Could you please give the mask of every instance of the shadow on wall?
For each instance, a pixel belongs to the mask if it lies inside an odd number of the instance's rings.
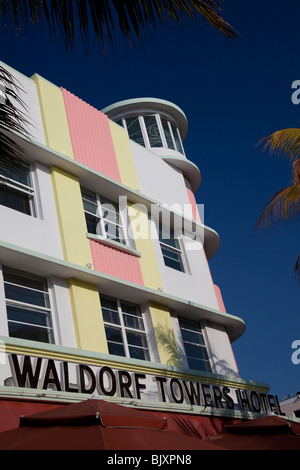
[[[219,359],[215,356],[213,356],[213,361],[215,366],[215,370],[217,374],[222,375],[227,377],[229,376],[237,378],[240,378],[240,376],[238,372],[232,369],[232,368],[228,363],[228,362],[223,359],[221,360]]]
[[[168,365],[179,367],[183,367],[182,366],[180,358],[184,351],[179,350],[180,346],[176,341],[175,336],[173,330],[162,325],[158,325],[155,332],[156,338],[158,344],[164,351],[168,359],[165,363]]]

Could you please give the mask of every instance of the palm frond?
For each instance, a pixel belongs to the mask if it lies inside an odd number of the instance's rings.
[[[291,182],[295,185],[300,185],[300,159],[298,159],[294,161],[292,168],[292,175]]]
[[[0,164],[2,169],[15,169],[19,163],[19,159],[25,160],[26,156],[23,149],[5,132],[8,129],[16,132],[28,137],[27,125],[28,121],[26,115],[26,107],[21,97],[22,86],[21,86],[8,70],[0,66],[0,82],[3,93],[1,96],[0,111]]]
[[[295,265],[294,268],[294,274],[296,278],[300,281],[300,254],[299,254]]]
[[[264,150],[268,150],[270,154],[277,154],[288,158],[292,162],[300,157],[300,128],[290,128],[277,131],[259,141],[257,145],[264,145]]]
[[[131,42],[134,37],[139,39],[148,27],[155,27],[159,23],[164,25],[171,22],[181,25],[187,18],[197,21],[202,17],[213,27],[229,38],[238,38],[238,33],[221,15],[222,11],[219,1],[215,0],[103,0],[29,0],[17,0],[13,1],[4,0],[0,2],[0,16],[5,27],[9,24],[18,31],[31,25],[37,25],[45,19],[50,29],[54,34],[58,31],[61,35],[67,48],[74,47],[76,27],[79,29],[83,43],[87,47],[89,31],[93,30],[97,41],[104,48],[108,42],[115,47],[117,41],[114,35],[117,29],[122,33],[120,34]]]
[[[257,223],[256,228],[260,228],[264,225],[266,229],[273,227],[280,221],[285,221],[292,218],[300,216],[300,185],[293,184],[275,193],[269,200],[266,205],[266,207],[259,219]]]

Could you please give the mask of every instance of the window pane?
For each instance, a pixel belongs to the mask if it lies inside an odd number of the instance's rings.
[[[199,360],[194,358],[188,358],[188,363],[190,368],[193,369],[201,371],[211,372],[211,368],[210,367],[209,362],[203,360]]]
[[[25,163],[20,161],[18,164],[18,168],[16,169],[9,169],[0,164],[0,174],[7,178],[11,179],[26,186],[30,186],[31,188],[30,173],[30,167],[29,165]]]
[[[127,337],[128,345],[133,346],[137,346],[145,348],[147,348],[147,345],[145,335],[140,333],[135,332],[127,331]]]
[[[87,229],[88,233],[95,234],[99,233],[98,232],[98,227],[100,219],[99,218],[86,213],[85,212],[85,216],[87,227]]]
[[[129,347],[130,357],[134,359],[146,360],[150,360],[150,358],[148,350],[140,348],[136,348],[131,346]]]
[[[144,326],[142,318],[137,317],[135,316],[123,314],[123,318],[125,327],[130,328],[141,330],[144,330]]]
[[[183,266],[181,261],[181,257],[180,253],[174,252],[173,252],[168,248],[164,246],[161,246],[163,258],[164,258],[165,265],[172,268],[183,272],[184,271]]]
[[[166,140],[168,148],[173,149],[175,149],[171,133],[168,123],[165,119],[161,118],[162,125],[163,127]]]
[[[19,307],[8,305],[7,308],[7,312],[8,320],[36,325],[47,327],[49,327],[49,314],[41,311],[30,309],[23,307]]]
[[[112,323],[118,325],[120,324],[119,312],[118,311],[117,303],[113,300],[101,297],[101,303],[102,311],[104,322]]]
[[[3,271],[4,281],[7,282],[16,284],[24,286],[32,289],[41,290],[48,293],[47,283],[45,279],[19,271],[10,269],[6,267],[3,267]]]
[[[18,191],[5,185],[5,181],[4,183],[0,182],[0,204],[31,216],[31,211],[30,202],[31,196],[23,192]]]
[[[179,243],[177,239],[175,237],[174,230],[172,229],[167,229],[160,227],[159,230],[159,240],[164,243],[174,248],[180,249],[179,248]]]
[[[178,152],[182,153],[182,154],[184,153],[183,150],[180,139],[179,134],[179,132],[177,128],[175,128],[172,124],[172,129],[176,146]]]
[[[181,330],[182,337],[188,362],[190,368],[198,370],[207,371],[211,371],[207,352],[201,328],[198,322],[190,320],[183,318],[178,319]]]
[[[106,338],[107,338],[109,353],[112,354],[118,355],[125,356],[125,352],[123,342],[122,332],[120,328],[111,327],[106,325],[105,326]]]
[[[125,356],[125,353],[123,345],[121,344],[114,343],[108,342],[108,346],[109,354],[111,354],[121,356]]]
[[[105,328],[107,340],[109,341],[118,343],[123,344],[123,340],[121,330],[120,328],[111,327],[106,325]]]
[[[155,116],[144,116],[144,121],[145,123],[148,136],[150,145],[152,147],[162,147],[162,143],[160,134],[159,130]]]
[[[184,342],[186,354],[188,357],[192,357],[200,359],[204,359],[207,360],[208,358],[206,350],[204,347],[199,346]]]
[[[52,330],[45,328],[38,327],[31,325],[8,322],[9,332],[9,336],[12,337],[25,339],[33,341],[37,341],[47,343],[54,343],[53,332]]]
[[[105,225],[104,225],[107,238],[117,241],[121,243],[125,244],[125,241],[122,228],[118,226],[111,223],[106,222]]]
[[[98,208],[97,203],[95,203],[84,198],[83,197],[83,202],[84,210],[92,214],[97,215],[98,215]]]
[[[130,139],[131,139],[137,143],[145,147],[145,145],[138,117],[131,117],[125,119],[128,133]]]
[[[119,313],[115,311],[110,310],[103,308],[102,309],[103,318],[104,322],[116,324],[120,324]]]
[[[11,271],[6,268],[3,268],[3,272],[5,292],[6,299],[15,300],[20,302],[27,303],[44,307],[49,308],[49,297],[48,292],[47,285],[44,279],[35,278],[28,275],[28,277],[24,276],[20,273]]]
[[[108,221],[116,224],[120,224],[120,218],[118,210],[113,206],[106,203],[107,204],[102,204],[102,208],[103,218]]]
[[[51,320],[50,311],[42,311],[37,308],[29,307],[24,304],[29,304],[50,309],[50,303],[46,279],[36,277],[19,271],[14,271],[4,267],[3,272],[6,302],[7,314],[10,336],[44,342],[54,342],[53,330]],[[14,305],[17,301],[20,305]]]
[[[202,334],[201,334],[187,330],[181,329],[183,341],[188,341],[188,342],[200,345],[205,346],[204,340]]]
[[[19,286],[9,284],[5,282],[4,284],[5,288],[5,294],[7,299],[15,300],[21,302],[30,304],[44,307],[49,308],[49,297],[47,293],[42,292],[33,290]]]

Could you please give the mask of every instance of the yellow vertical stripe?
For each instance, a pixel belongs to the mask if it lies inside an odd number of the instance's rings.
[[[56,205],[62,245],[65,260],[82,266],[86,266],[92,263],[92,257],[89,242],[86,236],[87,231],[79,182],[76,177],[56,167],[51,167],[51,175]]]
[[[47,146],[68,157],[74,158],[69,130],[62,92],[59,88],[36,74],[32,78],[36,86],[39,101],[45,136]]]
[[[128,213],[130,221],[130,226],[137,250],[141,253],[140,264],[145,287],[156,289],[163,287],[158,264],[149,225],[147,208],[140,205],[128,203]]]
[[[112,121],[109,121],[110,128],[117,160],[122,183],[127,186],[135,190],[139,190],[140,189],[137,175],[127,133],[124,128],[117,124]]]
[[[170,313],[167,307],[157,304],[153,303],[149,303],[150,312],[155,334],[156,341],[161,363],[176,366],[181,366],[181,362],[172,324]]]
[[[106,337],[101,311],[101,307],[99,293],[97,287],[74,279],[69,279],[69,288],[73,314],[75,331],[76,335],[78,348],[103,353],[108,353]]]

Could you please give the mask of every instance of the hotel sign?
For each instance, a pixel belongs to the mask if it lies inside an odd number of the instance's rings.
[[[130,371],[116,369],[106,366],[96,367],[88,364],[59,361],[48,358],[25,356],[10,354],[9,360],[13,381],[15,387],[42,390],[55,390],[59,392],[79,393],[92,396],[129,398],[135,400],[153,400],[163,403],[185,404],[225,410],[232,410],[237,409],[248,412],[282,414],[277,396],[258,392],[253,390],[233,388],[181,378]]]

